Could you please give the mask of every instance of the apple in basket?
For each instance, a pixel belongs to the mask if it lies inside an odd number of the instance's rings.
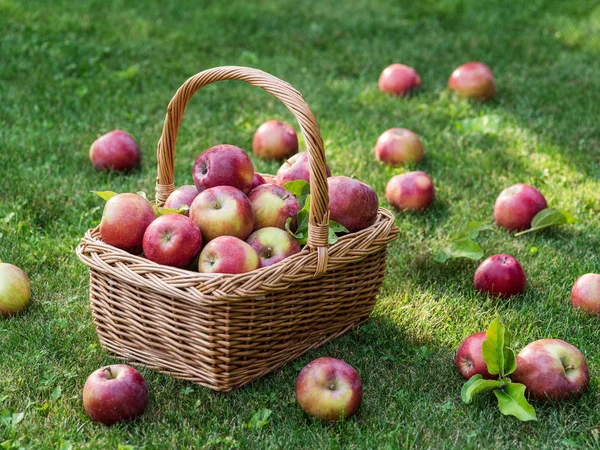
[[[293,127],[285,122],[274,120],[269,120],[261,125],[254,134],[252,146],[254,154],[260,158],[267,159],[281,160],[293,156],[298,150],[298,140],[297,135]]]
[[[373,224],[377,218],[378,204],[378,197],[374,190],[368,185],[357,180],[343,176],[328,177],[329,205],[330,219],[339,223],[345,227],[351,232],[355,232],[365,228]]]
[[[25,272],[18,267],[11,264],[0,262],[0,316],[10,316],[18,313],[26,309],[29,304],[31,295],[30,286],[30,281]]]
[[[310,415],[325,421],[331,422],[349,418],[357,412],[362,400],[362,384],[359,376],[355,369],[347,363],[341,360],[329,357],[322,357],[312,361],[302,369],[297,379],[296,388],[296,398],[301,408]]]
[[[278,185],[282,186],[291,181],[298,180],[304,180],[310,183],[310,169],[308,156],[308,152],[300,152],[285,161],[278,171],[276,177],[276,181]],[[330,168],[326,165],[326,173],[328,177],[331,176]]]
[[[384,132],[378,139],[376,143],[375,152],[377,160],[392,165],[402,165],[410,163],[417,163],[421,161],[424,152],[422,143],[418,136],[413,132],[409,130],[401,128],[393,128]]]
[[[200,154],[196,160],[193,167],[193,177],[195,185],[200,193],[205,189],[212,188],[218,186],[232,186],[239,189],[245,193],[249,192],[252,184],[255,171],[252,162],[246,153],[241,149],[235,146],[226,144],[222,144],[213,147]]]
[[[159,264],[183,268],[187,267],[193,260],[200,251],[202,244],[202,238],[200,230],[196,224],[187,216],[178,214],[166,214],[159,217],[148,226],[144,234],[143,241],[143,251],[146,258]]]
[[[531,225],[532,220],[537,213],[547,208],[547,203],[545,198],[542,193],[535,188],[525,184],[517,184],[504,189],[497,198],[494,207],[494,217],[497,224],[505,229],[516,231],[528,229]]]
[[[245,240],[253,230],[254,217],[250,200],[241,190],[231,186],[217,186],[203,191],[193,200],[190,211],[190,218],[201,230],[203,241],[207,242],[219,236],[232,236]]]
[[[117,422],[134,419],[142,413],[148,404],[149,395],[146,382],[142,375],[135,368],[121,364],[115,364],[98,369],[87,378],[83,391],[83,405],[86,412],[92,420],[107,425],[111,425]]]
[[[183,185],[172,192],[167,199],[164,204],[164,208],[177,209],[184,205],[190,207],[193,201],[199,192],[195,185]],[[189,217],[189,210],[184,214]]]
[[[399,96],[405,96],[411,93],[415,90],[421,87],[421,79],[415,69],[403,64],[392,64],[384,69],[379,77],[378,86],[380,91]]]
[[[400,210],[425,210],[433,203],[435,196],[435,190],[433,182],[429,176],[424,172],[420,171],[413,171],[393,176],[386,185],[386,198],[393,206]]]
[[[289,233],[282,229],[274,227],[266,227],[253,232],[246,241],[257,253],[261,261],[261,266],[264,267],[274,264],[296,253],[300,252],[300,246],[294,237]]]
[[[285,225],[288,218],[295,220],[300,208],[299,203],[293,195],[281,186],[270,184],[264,184],[256,188],[249,193],[248,197],[250,201],[254,215],[254,231],[266,227],[275,227],[285,229]]]
[[[487,100],[493,98],[496,93],[495,79],[491,70],[488,66],[480,62],[471,62],[462,65],[453,71],[448,82],[448,88],[463,97],[481,100]]]
[[[108,244],[134,254],[141,254],[144,234],[146,229],[155,218],[155,213],[149,201],[140,195],[132,193],[123,193],[114,196],[107,201],[104,207],[102,219],[100,225],[100,233],[103,241]]]
[[[233,236],[220,236],[208,242],[200,254],[198,268],[199,272],[206,273],[219,273],[236,274],[248,272],[257,269],[261,267],[261,261],[256,251],[247,243]]]
[[[129,171],[139,165],[141,161],[141,152],[138,145],[131,135],[122,130],[114,130],[95,140],[90,148],[89,155],[91,161],[95,168],[99,170]]]
[[[251,191],[260,185],[266,184],[267,182],[263,176],[257,173],[255,173],[253,177],[253,180],[250,191]]]

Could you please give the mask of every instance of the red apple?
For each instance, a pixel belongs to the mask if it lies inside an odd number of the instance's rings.
[[[178,210],[182,206],[186,205],[186,206],[190,207],[192,203],[195,198],[199,193],[198,189],[193,185],[183,185],[172,192],[167,199],[164,204],[164,208],[170,208]],[[189,217],[189,210],[184,214]]]
[[[97,170],[103,170],[128,171],[139,165],[141,161],[141,152],[135,140],[127,132],[120,130],[114,130],[95,140],[90,148],[89,155],[91,162]]]
[[[328,177],[329,205],[330,219],[335,221],[346,227],[351,232],[355,232],[372,225],[375,221],[377,217],[378,207],[378,197],[374,190],[368,185],[357,180],[343,176]]]
[[[274,264],[296,253],[300,252],[301,248],[295,238],[286,231],[275,227],[266,227],[253,232],[246,241],[257,253],[261,261],[261,266],[264,267]]]
[[[203,242],[207,242],[219,236],[232,236],[245,240],[253,230],[254,218],[251,204],[247,196],[239,189],[229,186],[219,186],[202,191],[192,203],[190,211],[190,218],[201,230]]]
[[[141,253],[143,237],[146,229],[155,218],[155,213],[149,201],[143,197],[139,195],[131,193],[123,193],[115,196],[108,200],[105,205],[100,226],[100,233],[103,241],[108,244],[113,246],[135,254]]]
[[[310,415],[325,421],[331,422],[349,418],[357,412],[362,400],[362,384],[359,376],[355,369],[344,361],[329,357],[322,357],[312,361],[301,370],[296,383],[296,398],[301,408]]]
[[[264,180],[266,185],[267,184],[277,184],[277,181],[276,176],[265,174],[261,176]]]
[[[466,380],[477,374],[481,374],[484,379],[495,379],[498,377],[492,375],[488,372],[487,365],[483,357],[482,350],[482,344],[487,339],[486,332],[480,332],[471,335],[464,340],[458,349],[456,357],[456,364],[460,373]]]
[[[494,217],[497,224],[506,229],[515,231],[524,230],[530,228],[532,220],[537,213],[547,208],[547,203],[545,197],[538,190],[531,186],[524,184],[517,184],[507,188],[502,191],[496,200],[494,210]]]
[[[248,272],[257,269],[261,266],[261,261],[255,250],[247,243],[235,237],[229,236],[220,236],[210,241],[204,248],[200,254],[198,268],[200,272],[207,273],[221,273],[236,274]]]
[[[481,100],[488,100],[494,97],[496,93],[496,89],[494,77],[490,68],[482,62],[469,62],[455,69],[451,75],[448,82],[448,88],[463,97]]]
[[[298,139],[294,128],[290,125],[281,121],[273,120],[269,120],[261,125],[255,133],[252,145],[254,154],[260,158],[267,159],[272,159],[279,160],[288,158],[298,152]]]
[[[386,189],[386,198],[392,205],[401,210],[422,210],[426,209],[433,203],[435,196],[435,192],[434,185],[431,179],[425,172],[419,171],[414,171],[397,175],[391,178],[387,184]]]
[[[252,190],[260,185],[266,184],[267,182],[264,177],[257,173],[255,173],[253,179],[253,180],[250,191],[252,191]]]
[[[145,256],[150,260],[159,264],[183,268],[189,265],[200,251],[202,244],[202,238],[200,230],[196,224],[188,217],[178,214],[165,214],[153,221],[147,228],[144,234],[143,241],[143,251]]]
[[[476,270],[474,277],[474,284],[476,289],[483,293],[488,293],[492,295],[506,298],[510,296],[520,294],[524,292],[526,288],[526,276],[524,271],[518,261],[512,256],[505,254],[498,254],[490,257],[483,261]]]
[[[7,317],[18,313],[26,309],[29,304],[31,295],[30,286],[30,281],[25,272],[16,266],[6,263],[0,262],[0,316]]]
[[[588,273],[577,279],[573,287],[571,297],[573,306],[581,309],[586,312],[600,315],[600,274],[592,273]]]
[[[424,152],[422,143],[418,136],[410,130],[399,128],[393,128],[384,132],[378,139],[375,148],[376,160],[396,166],[411,163],[417,163],[421,161]]]
[[[379,78],[378,85],[380,91],[399,96],[404,96],[421,87],[421,79],[417,72],[411,67],[401,64],[392,64],[384,69]]]
[[[566,342],[556,339],[542,339],[530,343],[517,354],[517,369],[511,376],[512,381],[525,384],[529,395],[539,400],[562,400],[574,397],[579,397],[587,389],[589,382],[589,377],[587,364],[583,355],[577,348]]]
[[[134,419],[142,413],[147,406],[149,397],[146,381],[140,373],[132,367],[122,364],[115,364],[98,369],[87,378],[83,391],[83,405],[86,412],[92,420],[107,425],[111,425],[117,422]]]
[[[278,185],[283,186],[290,181],[299,180],[304,180],[310,183],[310,172],[308,156],[308,152],[300,152],[293,156],[284,163],[277,172],[276,181]],[[329,168],[327,165],[326,169],[327,177],[332,176]]]
[[[254,231],[266,227],[275,227],[285,229],[285,225],[288,218],[295,220],[300,207],[298,202],[294,196],[281,186],[269,184],[264,184],[251,191],[248,196],[254,213]]]
[[[196,159],[193,169],[193,177],[196,188],[201,192],[206,189],[218,186],[232,186],[239,189],[244,193],[248,193],[253,182],[254,173],[254,167],[248,155],[241,149],[232,145],[223,144],[215,146],[205,151]]]

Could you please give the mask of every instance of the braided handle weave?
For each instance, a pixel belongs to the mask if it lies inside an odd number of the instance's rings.
[[[311,195],[308,244],[310,249],[317,249],[319,254],[317,274],[324,272],[327,264],[327,242],[329,218],[328,207],[328,188],[323,140],[316,119],[300,93],[288,83],[257,69],[233,66],[223,66],[203,71],[188,79],[178,90],[169,104],[161,137],[157,148],[158,166],[156,184],[156,201],[161,206],[174,189],[174,168],[175,146],[180,123],[187,104],[196,91],[207,85],[218,81],[231,80],[240,80],[263,89],[279,99],[293,114],[298,122],[306,144],[310,169],[310,191]]]

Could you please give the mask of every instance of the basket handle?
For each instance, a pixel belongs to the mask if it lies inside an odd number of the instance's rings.
[[[174,167],[175,147],[179,126],[187,104],[196,91],[207,85],[218,81],[231,80],[240,80],[263,89],[279,99],[292,113],[298,122],[307,147],[310,170],[310,189],[311,199],[309,217],[308,248],[318,251],[317,275],[325,272],[327,264],[328,230],[329,219],[328,204],[328,188],[323,140],[316,119],[300,93],[288,83],[272,75],[257,69],[235,66],[224,66],[206,70],[191,77],[179,88],[169,104],[161,137],[158,144],[157,154],[158,162],[156,185],[156,200],[159,205],[163,204],[174,189]]]

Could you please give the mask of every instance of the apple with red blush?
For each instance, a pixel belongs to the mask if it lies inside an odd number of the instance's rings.
[[[200,230],[196,224],[187,216],[178,214],[165,214],[154,220],[147,228],[144,234],[143,241],[143,251],[146,258],[159,264],[181,268],[185,268],[193,261],[195,257],[200,251],[202,244],[202,238]]]
[[[421,79],[415,69],[403,64],[391,64],[383,70],[379,77],[378,84],[379,90],[382,92],[399,96],[405,96],[410,94],[421,87],[422,83]]]
[[[488,258],[481,263],[477,269],[474,276],[474,286],[478,291],[496,296],[505,298],[525,292],[527,282],[525,273],[519,262],[512,256],[505,254],[496,254]]]
[[[131,135],[122,130],[114,130],[101,136],[92,143],[89,153],[90,160],[96,169],[101,170],[128,171],[138,166],[141,161],[141,152],[138,145]]]
[[[393,206],[400,210],[424,210],[430,207],[434,200],[435,196],[435,189],[432,179],[424,171],[414,171],[397,175],[391,178],[386,186],[386,198]]]
[[[290,181],[299,180],[303,180],[310,183],[310,166],[307,152],[299,152],[284,162],[278,171],[276,177],[276,181],[278,185],[283,186]],[[326,171],[327,177],[331,176],[330,168],[326,165]]]
[[[401,128],[393,128],[386,131],[378,138],[375,148],[376,159],[381,162],[396,166],[421,162],[424,152],[422,143],[418,136],[413,132],[407,129]]]
[[[281,228],[271,227],[266,227],[253,232],[246,241],[257,253],[261,261],[261,267],[265,267],[277,263],[290,256],[297,253],[301,250],[300,246],[295,238],[289,233]]]
[[[255,173],[253,179],[253,181],[251,187],[250,192],[255,188],[259,186],[267,183],[267,182],[263,176],[257,173]]]
[[[167,199],[164,204],[164,208],[179,210],[182,206],[186,206],[190,207],[193,201],[199,192],[195,185],[183,185],[172,192]],[[187,217],[189,214],[189,210],[184,213]]]
[[[251,191],[248,196],[254,215],[254,231],[266,227],[275,227],[285,229],[285,225],[288,218],[295,220],[300,207],[298,202],[294,196],[284,188],[278,185],[264,184]]]
[[[249,192],[252,185],[255,171],[252,162],[246,153],[241,149],[235,146],[226,144],[222,144],[210,148],[199,155],[194,164],[193,169],[193,175],[194,183],[199,192],[209,188],[220,186],[232,186],[240,190],[245,193]]]
[[[337,222],[345,227],[350,232],[355,232],[371,226],[376,221],[378,210],[378,198],[373,188],[366,184],[357,180],[344,176],[335,176],[328,178],[329,207],[330,219]]]
[[[572,305],[588,313],[600,315],[600,274],[593,273],[589,273],[583,275],[576,280],[572,289],[571,297]]]
[[[253,151],[256,156],[263,159],[280,160],[285,159],[290,157],[298,152],[298,140],[296,132],[292,126],[284,122],[276,120],[269,120],[261,125],[254,134],[252,145]]]
[[[200,254],[198,266],[199,272],[206,273],[215,273],[238,274],[248,272],[257,269],[261,267],[261,261],[256,251],[247,243],[242,240],[232,236],[219,236],[207,243]]]
[[[496,93],[496,88],[494,76],[491,70],[486,64],[479,62],[470,62],[460,66],[453,71],[448,81],[448,88],[460,96],[484,101],[493,98]]]
[[[0,261],[0,317],[6,317],[14,315],[21,312],[27,308],[30,302],[31,295],[30,282],[29,278],[23,270],[16,266],[8,263],[4,263]]]
[[[107,425],[111,425],[123,421],[133,420],[143,413],[148,403],[149,395],[146,381],[140,373],[132,367],[122,364],[114,364],[99,369],[92,373],[86,380],[83,391],[83,405],[86,412],[92,420]]]
[[[471,335],[462,342],[457,351],[455,362],[460,374],[467,380],[473,376],[479,374],[485,379],[495,379],[498,377],[490,374],[488,370],[487,365],[483,357],[482,348],[483,342],[487,339],[486,332],[480,332]]]
[[[535,188],[526,184],[516,184],[504,189],[497,198],[494,207],[494,216],[496,223],[501,227],[513,231],[518,231],[530,228],[533,219],[537,213],[547,208],[547,203],[545,198],[541,192]]]

